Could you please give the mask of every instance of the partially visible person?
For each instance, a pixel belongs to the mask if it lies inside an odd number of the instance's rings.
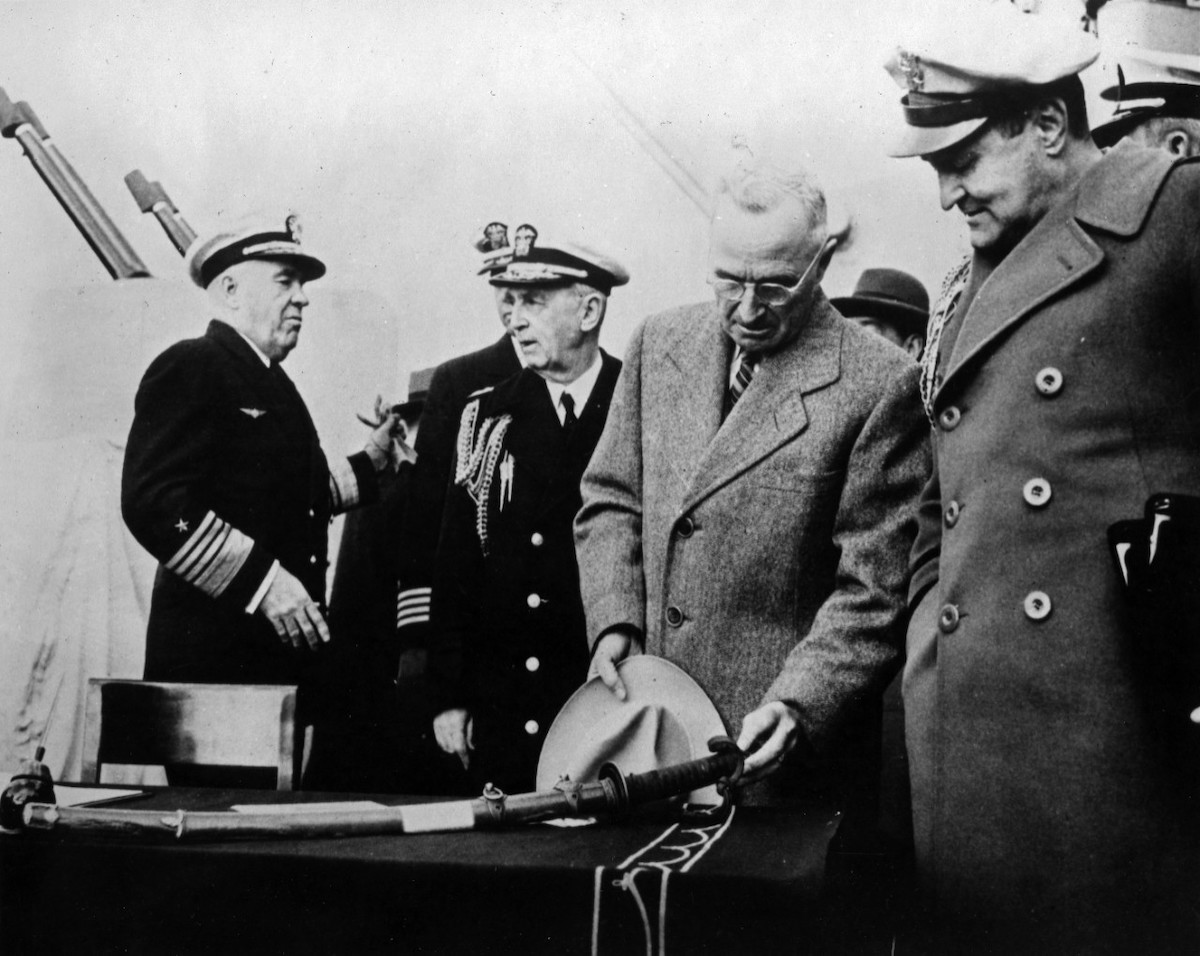
[[[1174,646],[1194,647],[1197,633],[1172,620],[1175,595],[1161,591],[1150,606],[1135,605],[1108,537],[1115,524],[1140,515],[1154,492],[1200,495],[1200,164],[1122,142],[1102,155],[1090,136],[1081,73],[1100,52],[1093,36],[1001,3],[963,6],[961,16],[904,40],[887,68],[904,92],[904,118],[891,154],[921,158],[936,177],[943,211],[961,212],[973,252],[934,307],[921,384],[934,438],[935,471],[923,495],[913,559],[904,691],[918,876],[924,905],[921,952],[1080,954],[1200,953],[1199,731],[1188,719],[1195,697],[1181,704],[1165,692],[1160,655]]]
[[[1171,79],[1116,84],[1101,91],[1103,99],[1118,102],[1112,117],[1092,128],[1092,136],[1097,146],[1108,150],[1123,138],[1141,147],[1162,149],[1174,157],[1200,157],[1200,80],[1189,82]]]
[[[476,392],[463,411],[457,438],[453,482],[447,494],[436,561],[429,671],[435,703],[432,726],[439,747],[462,762],[475,793],[488,783],[510,793],[535,790],[537,763],[543,740],[561,706],[587,678],[588,647],[571,526],[580,504],[579,482],[603,428],[621,363],[601,350],[599,340],[611,290],[629,281],[627,271],[611,257],[579,244],[549,240],[529,229],[529,244],[490,283],[515,294],[510,328],[528,367],[498,385]]]
[[[399,562],[395,622],[399,657],[398,688],[403,755],[401,771],[406,792],[431,794],[461,791],[467,782],[459,762],[445,756],[435,743],[427,717],[429,703],[424,673],[429,638],[433,568],[460,416],[470,394],[503,381],[521,370],[520,350],[509,332],[515,297],[511,288],[493,287],[494,305],[505,332],[486,348],[451,359],[435,368],[428,390],[419,433],[414,444],[417,459],[412,471],[401,531],[394,543]],[[480,275],[489,277],[503,271],[513,256],[505,223],[494,221],[486,225],[475,247],[483,254]]]
[[[903,349],[915,360],[919,360],[924,349],[927,323],[929,316],[929,297],[924,285],[910,274],[892,268],[874,268],[863,271],[851,296],[832,298],[831,303],[843,316],[876,333]]]
[[[407,453],[395,471],[387,470],[379,474],[379,500],[346,514],[330,592],[329,626],[339,639],[336,648],[344,677],[338,706],[313,748],[305,784],[313,789],[329,791],[388,792],[405,790],[403,745],[396,709],[396,679],[399,663],[395,624],[396,585],[399,560],[396,541],[400,538],[413,468],[411,448],[417,437],[433,369],[421,369],[410,374],[407,399],[390,410],[399,418],[398,437]]]
[[[722,182],[710,229],[709,270],[716,301],[674,309],[647,319],[633,336],[605,431],[585,477],[575,536],[594,670],[619,697],[624,691],[614,664],[643,651],[668,658],[683,667],[708,692],[747,757],[743,796],[749,802],[793,804],[830,788],[868,815],[877,785],[879,696],[900,665],[900,626],[916,497],[929,472],[927,426],[920,411],[915,364],[892,345],[836,313],[819,286],[836,243],[826,235],[824,194],[808,176],[755,161],[731,172]]]
[[[214,317],[203,337],[175,343],[153,361],[138,387],[122,473],[122,513],[132,533],[160,562],[151,599],[144,676],[149,681],[298,684],[318,735],[324,718],[326,646],[331,637],[324,610],[327,530],[330,516],[375,498],[377,474],[393,460],[394,415],[382,414],[363,451],[329,467],[305,403],[280,365],[298,343],[308,299],[303,286],[325,274],[325,265],[302,248],[294,216],[283,227],[257,222],[198,241],[188,250],[187,267],[193,281],[206,291]],[[174,769],[172,782],[241,780],[237,772]]]

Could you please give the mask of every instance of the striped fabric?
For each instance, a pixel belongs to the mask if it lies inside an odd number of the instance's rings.
[[[329,488],[333,514],[338,514],[354,507],[359,503],[360,493],[357,477],[349,460],[344,458],[336,461],[330,465]]]
[[[756,359],[748,353],[740,350],[734,360],[736,367],[729,388],[729,400],[731,409],[736,404],[748,386],[754,374]]]
[[[427,586],[413,588],[399,591],[397,601],[397,612],[396,625],[398,629],[408,626],[428,623],[430,619],[431,595],[431,588]]]
[[[209,510],[196,530],[183,545],[165,564],[166,569],[213,597],[220,596],[244,564],[254,545],[254,541]]]

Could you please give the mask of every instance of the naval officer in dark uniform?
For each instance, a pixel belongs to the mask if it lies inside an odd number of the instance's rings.
[[[254,224],[197,241],[187,256],[190,277],[207,292],[215,317],[203,337],[177,342],[154,360],[139,385],[122,474],[122,513],[133,535],[160,561],[151,602],[144,675],[147,680],[234,683],[294,683],[318,686],[329,632],[324,615],[327,532],[330,517],[377,495],[376,472],[390,463],[395,416],[384,415],[362,451],[329,467],[306,405],[280,364],[297,344],[307,301],[304,284],[325,274],[325,264],[302,249],[297,220],[291,216],[275,225]]]
[[[491,278],[493,286],[514,290],[516,302],[510,328],[528,366],[516,375],[474,396],[462,413],[435,566],[430,677],[435,696],[434,734],[441,750],[458,755],[476,788],[487,781],[510,793],[532,790],[542,741],[560,707],[587,676],[588,652],[572,533],[573,518],[580,505],[580,480],[604,426],[621,363],[599,349],[600,331],[611,289],[628,281],[626,269],[609,257],[579,245],[550,243],[539,238],[515,253],[505,270]]]

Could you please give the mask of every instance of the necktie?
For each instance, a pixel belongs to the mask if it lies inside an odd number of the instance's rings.
[[[564,429],[571,430],[576,424],[578,420],[575,410],[574,399],[569,393],[564,392],[559,399],[564,411],[563,424]]]
[[[736,360],[737,364],[733,379],[729,387],[729,400],[730,410],[737,403],[752,379],[756,360],[750,354],[743,351],[739,353]]]

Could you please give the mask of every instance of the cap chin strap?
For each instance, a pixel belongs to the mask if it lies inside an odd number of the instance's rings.
[[[989,117],[1003,111],[1019,107],[1031,98],[1026,90],[1014,89],[977,94],[972,96],[930,94],[911,91],[901,99],[907,125],[923,128],[947,127],[971,120]]]

